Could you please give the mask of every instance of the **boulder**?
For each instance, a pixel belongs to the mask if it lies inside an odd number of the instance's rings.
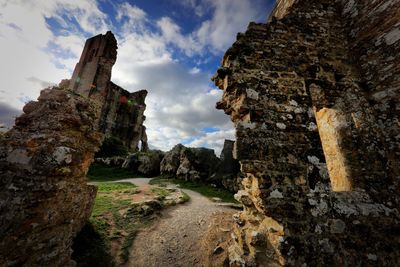
[[[205,148],[188,148],[178,143],[171,151],[167,152],[165,156],[161,162],[160,168],[161,174],[175,177],[179,179],[194,181],[212,182],[211,178],[213,174],[217,169],[220,160],[215,156],[214,150]]]
[[[173,147],[170,151],[166,153],[160,164],[160,170],[161,174],[175,176],[178,169],[180,165],[181,157],[181,150],[185,148],[182,144],[178,144]]]
[[[161,161],[164,156],[164,152],[157,150],[150,150],[146,152],[140,152],[134,153],[127,157],[122,165],[122,167],[130,170],[135,173],[141,174],[147,177],[152,177],[156,176],[160,174],[160,165]]]

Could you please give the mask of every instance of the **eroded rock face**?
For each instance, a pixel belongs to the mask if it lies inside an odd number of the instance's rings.
[[[30,102],[24,107],[24,114],[16,119],[16,124],[0,142],[0,208],[1,212],[0,235],[0,266],[74,266],[70,259],[72,239],[83,226],[90,215],[97,187],[86,184],[85,174],[92,160],[94,153],[101,143],[103,135],[97,132],[97,126],[100,108],[98,104],[87,99],[58,88],[42,90],[39,100]]]
[[[188,148],[178,143],[171,151],[167,152],[161,162],[160,169],[161,174],[169,175],[174,176],[179,179],[194,181],[213,182],[212,176],[215,172],[217,168],[219,163],[219,159],[215,155],[214,150],[205,148]]]
[[[231,116],[236,128],[236,152],[244,177],[244,189],[235,196],[246,208],[235,216],[234,244],[230,249],[231,266],[359,266],[363,265],[384,266],[399,266],[400,235],[390,230],[399,228],[400,178],[398,169],[400,150],[399,137],[399,97],[394,92],[399,90],[400,65],[392,63],[399,60],[400,39],[396,34],[400,16],[400,3],[396,1],[291,1],[281,0],[278,4],[268,24],[250,24],[246,33],[238,35],[237,40],[226,53],[214,81],[224,91],[223,98],[216,106]]]
[[[74,266],[75,264],[71,259],[71,246],[74,238],[90,216],[97,187],[86,184],[86,172],[93,159],[94,154],[102,143],[103,135],[99,130],[100,119],[109,87],[112,67],[115,62],[117,53],[117,45],[115,37],[110,31],[103,35],[99,35],[87,40],[83,53],[71,80],[64,80],[56,87],[46,89],[42,91],[37,101],[32,101],[24,106],[24,114],[17,118],[15,125],[0,141],[0,266]]]
[[[131,170],[134,173],[138,173],[143,175],[147,177],[152,177],[160,175],[160,163],[163,158],[165,153],[161,151],[157,150],[149,150],[146,152],[140,152],[134,153],[127,157],[125,161],[121,167]]]
[[[220,163],[215,174],[215,179],[220,182],[222,186],[232,192],[236,192],[243,188],[241,183],[242,179],[240,171],[240,166],[238,160],[234,158],[234,141],[230,140],[225,140],[223,148],[221,152],[220,159]]]

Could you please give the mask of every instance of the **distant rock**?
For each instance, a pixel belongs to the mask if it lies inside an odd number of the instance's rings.
[[[131,171],[142,175],[148,177],[152,177],[156,176],[160,174],[160,162],[164,156],[164,152],[157,150],[150,150],[146,152],[139,152],[129,155],[125,160],[121,167],[131,170]]]
[[[216,172],[214,175],[214,180],[218,181],[220,185],[221,185],[228,190],[235,193],[242,188],[242,183],[241,185],[242,178],[240,174],[240,166],[238,161],[233,157],[234,151],[234,141],[230,140],[225,140],[223,149],[220,156],[220,163]]]
[[[188,148],[180,144],[179,144],[167,153],[161,162],[160,169],[161,174],[172,176],[177,177],[175,178],[191,181],[213,182],[212,179],[213,174],[215,173],[220,162],[219,158],[215,156],[214,150],[205,148]]]
[[[159,150],[150,150],[146,152],[136,152],[129,155],[125,157],[120,156],[104,158],[96,158],[94,162],[108,166],[118,168],[129,169],[133,173],[142,175],[146,177],[152,177],[156,176],[160,174],[160,163],[163,158],[165,153]]]
[[[181,151],[185,148],[182,144],[178,144],[173,147],[169,152],[167,152],[161,162],[160,166],[160,170],[161,174],[172,175],[170,176],[175,176],[178,169],[180,165]]]
[[[107,166],[121,168],[125,161],[126,161],[126,157],[119,156],[115,156],[115,157],[95,158],[94,162],[102,164]]]

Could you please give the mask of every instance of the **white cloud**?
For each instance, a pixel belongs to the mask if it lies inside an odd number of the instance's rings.
[[[183,142],[192,146],[205,146],[215,148],[218,156],[225,138],[234,139],[233,125],[224,113],[215,109],[215,104],[221,97],[222,91],[214,90],[209,81],[213,73],[204,72],[200,66],[210,60],[206,53],[221,54],[234,41],[237,31],[243,31],[249,22],[259,16],[261,12],[254,3],[262,0],[183,0],[178,2],[199,18],[209,17],[204,14],[211,14],[211,18],[204,20],[191,32],[184,34],[180,26],[170,17],[165,16],[154,21],[140,7],[127,3],[117,4],[110,2],[116,9],[116,19],[120,25],[112,25],[107,15],[100,10],[96,0],[12,1],[0,0],[0,79],[2,83],[0,87],[0,123],[4,123],[6,114],[15,114],[14,108],[21,108],[25,100],[36,99],[44,85],[56,83],[65,78],[69,78],[82,50],[86,38],[112,29],[118,40],[118,58],[113,70],[113,81],[130,91],[148,89],[146,116],[149,144],[167,151],[176,144]],[[193,61],[192,65],[183,65],[175,56],[175,49],[180,50]],[[62,26],[58,33],[53,33],[46,23],[46,18],[50,18]],[[201,130],[207,127],[219,128],[216,132],[206,133]],[[4,103],[10,103],[8,108]]]
[[[203,5],[211,5],[214,11],[211,19],[203,22],[200,28],[196,31],[196,36],[201,44],[210,46],[211,48],[210,53],[214,49],[218,52],[224,52],[234,41],[238,32],[244,32],[246,29],[250,21],[258,20],[266,14],[266,10],[259,10],[260,0],[204,0]]]
[[[235,140],[235,130],[231,129],[227,130],[221,130],[214,132],[210,133],[206,133],[195,140],[188,144],[187,145],[191,147],[207,147],[214,148],[216,156],[220,156],[224,143],[225,139],[231,140]]]
[[[160,29],[162,33],[162,36],[166,43],[171,43],[175,45],[179,48],[183,50],[188,56],[201,52],[203,48],[195,39],[191,34],[185,36],[181,34],[181,29],[170,17],[164,17],[157,21],[157,25]]]
[[[190,69],[189,72],[191,74],[196,74],[200,73],[201,70],[199,68],[195,67],[194,67]]]

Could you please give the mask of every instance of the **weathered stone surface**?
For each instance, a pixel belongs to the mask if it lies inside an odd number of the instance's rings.
[[[0,142],[0,208],[1,212],[0,229],[0,266],[74,266],[70,259],[72,239],[85,223],[91,212],[94,198],[96,194],[96,187],[86,184],[85,174],[91,162],[94,153],[101,143],[103,135],[97,132],[97,126],[100,108],[98,103],[55,87],[43,90],[37,102],[30,102],[24,109],[25,113],[16,119],[16,124]]]
[[[161,162],[160,167],[160,172],[163,174],[173,176],[175,175],[179,167],[180,163],[181,152],[185,147],[181,144],[179,144],[174,146],[171,150],[167,152]]]
[[[230,116],[236,127],[236,154],[241,166],[244,189],[236,197],[245,205],[244,211],[235,217],[234,245],[229,249],[231,266],[248,266],[400,266],[400,237],[398,231],[389,229],[399,229],[400,179],[399,107],[400,73],[399,65],[392,62],[400,62],[400,41],[397,31],[400,20],[400,1],[329,1],[281,0],[278,4],[267,24],[250,24],[246,33],[238,35],[237,40],[224,56],[221,67],[214,78],[216,85],[224,90],[223,99],[216,105]]]
[[[127,157],[120,156],[116,156],[114,157],[96,158],[94,160],[95,163],[99,163],[108,166],[113,167],[120,168],[123,166],[127,159]]]
[[[188,148],[178,143],[171,151],[167,152],[161,162],[160,169],[161,174],[173,176],[179,179],[194,181],[213,182],[212,174],[216,172],[219,163],[219,159],[215,155],[214,150],[205,148]]]
[[[0,141],[0,266],[74,266],[75,264],[71,259],[71,247],[73,239],[85,223],[90,215],[96,193],[96,187],[86,183],[86,173],[103,139],[103,134],[98,131],[102,112],[110,83],[111,71],[117,55],[117,45],[113,33],[109,32],[105,35],[99,35],[88,40],[83,53],[71,80],[63,80],[58,87],[49,88],[42,91],[37,101],[29,102],[24,108],[24,114],[17,118],[15,125]]]
[[[160,175],[160,163],[163,158],[165,153],[161,151],[157,150],[149,150],[146,152],[140,152],[134,153],[128,156],[125,160],[121,167],[128,169],[135,173],[141,174],[147,177],[152,177]]]
[[[82,95],[86,95],[91,98],[99,96],[106,99],[103,103],[99,129],[107,136],[112,136],[120,139],[129,149],[138,151],[140,141],[141,143],[142,152],[148,150],[147,138],[143,124],[145,117],[143,113],[146,107],[145,102],[147,91],[143,90],[137,92],[131,93],[110,81],[112,68],[116,60],[116,54],[117,43],[115,37],[110,31],[103,35],[97,35],[87,40],[79,62],[77,63],[72,77],[70,83],[64,82],[63,85],[68,86],[70,90]]]
[[[144,112],[146,107],[145,102],[145,98],[147,95],[147,90],[142,90],[137,92],[131,93],[118,86],[111,82],[110,82],[107,88],[107,93],[105,103],[103,107],[100,123],[100,130],[107,136],[112,136],[117,138],[122,141],[127,148],[133,151],[139,151],[139,144],[141,151],[147,151],[148,149],[146,129],[143,123],[145,119]]]
[[[220,159],[220,164],[219,164],[216,172],[213,177],[214,180],[219,182],[222,186],[232,192],[236,192],[243,188],[241,183],[242,179],[240,171],[240,166],[238,160],[235,159],[233,155],[234,153],[234,141],[229,140],[225,140],[223,148],[221,152]]]

